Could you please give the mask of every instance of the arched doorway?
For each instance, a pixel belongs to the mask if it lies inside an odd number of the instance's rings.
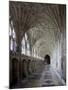
[[[44,61],[48,64],[50,64],[50,57],[47,53],[47,56],[46,54],[44,58],[45,60]]]

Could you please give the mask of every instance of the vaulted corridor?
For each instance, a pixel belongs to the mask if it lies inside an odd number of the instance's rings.
[[[25,2],[9,1],[9,50],[10,54],[9,58],[10,64],[9,63],[10,70],[9,68],[10,74],[10,78],[9,76],[10,82],[9,80],[10,84],[9,87],[12,88],[23,88],[38,87],[55,86],[62,86],[66,85],[66,5],[62,4],[53,4],[37,3]]]

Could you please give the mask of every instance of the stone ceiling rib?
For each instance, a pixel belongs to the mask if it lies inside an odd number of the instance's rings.
[[[32,47],[40,48],[41,53],[48,50],[48,52],[51,52],[50,48],[54,48],[53,47],[55,43],[55,41],[56,41],[61,37],[60,32],[61,34],[64,27],[64,23],[65,21],[64,16],[65,14],[64,9],[64,5],[61,6],[61,5],[46,4],[36,3],[19,2],[16,2],[10,1],[10,5],[9,7],[10,13],[10,17],[14,23],[15,29],[16,33],[17,31],[18,36],[21,36],[21,39],[26,32],[27,32],[29,36],[31,42],[29,43],[33,46]],[[45,49],[42,48],[45,47]],[[42,51],[43,49],[45,51]],[[47,50],[46,48],[47,45]],[[40,44],[41,42],[41,46]]]

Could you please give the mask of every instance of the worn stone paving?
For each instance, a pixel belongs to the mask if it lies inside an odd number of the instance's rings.
[[[36,73],[33,75],[32,75],[25,79],[20,82],[22,83],[19,83],[12,88],[26,88],[39,87],[43,87],[56,86],[63,86],[65,85],[61,82],[63,81],[60,81],[58,77],[52,69],[50,65],[46,65],[42,73],[41,74],[37,73]]]

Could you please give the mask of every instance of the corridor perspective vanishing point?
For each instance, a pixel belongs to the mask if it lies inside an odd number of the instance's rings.
[[[61,86],[65,86],[66,84],[66,5],[64,4],[51,4],[34,2],[30,2],[14,1],[9,1],[9,88],[13,89],[16,88],[27,88],[38,87],[42,87]]]

